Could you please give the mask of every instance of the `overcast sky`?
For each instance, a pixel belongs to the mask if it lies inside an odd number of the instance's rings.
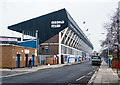
[[[120,0],[58,0],[60,1],[56,0],[1,0],[0,5],[0,36],[20,36],[20,34],[13,32],[7,29],[7,26],[9,26],[20,22],[34,18],[51,12],[56,11],[60,9],[65,8],[73,18],[79,26],[88,37],[92,43],[94,47],[94,50],[98,51],[101,49],[100,44],[101,43],[100,41],[105,39],[105,35],[100,34],[107,31],[103,28],[104,24],[104,23],[109,22],[110,16],[112,16],[118,6],[118,1]],[[84,20],[87,23],[83,24]],[[88,30],[88,31],[85,30],[89,29]]]

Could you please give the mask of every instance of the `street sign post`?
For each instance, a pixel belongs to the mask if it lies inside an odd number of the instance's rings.
[[[118,75],[118,69],[119,63],[116,63],[117,73]]]

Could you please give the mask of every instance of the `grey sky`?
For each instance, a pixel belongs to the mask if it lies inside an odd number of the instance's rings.
[[[106,33],[106,31],[103,27],[104,23],[109,21],[110,17],[115,11],[118,6],[118,1],[120,0],[58,0],[60,1],[56,0],[2,0],[0,3],[0,21],[1,19],[0,23],[2,23],[0,26],[0,36],[20,36],[20,34],[13,32],[8,30],[7,27],[8,26],[21,22],[27,20],[43,15],[60,9],[65,8],[70,14],[79,26],[88,37],[92,43],[94,47],[94,50],[100,51],[98,50],[102,47],[100,47],[100,40],[104,40],[105,39],[105,35],[101,35],[102,32]],[[86,21],[86,22],[84,25],[83,22]],[[86,29],[88,29],[87,33],[86,30]]]

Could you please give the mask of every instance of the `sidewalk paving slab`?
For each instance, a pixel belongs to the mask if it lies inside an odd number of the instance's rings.
[[[118,69],[118,74],[117,73],[117,69],[114,68],[112,69],[115,74],[118,75],[119,79],[120,79],[120,69]]]
[[[99,69],[99,70],[95,72],[95,73],[88,83],[88,85],[98,85],[96,84],[103,85],[113,85],[111,84],[116,85],[120,85],[120,83],[119,79],[116,74],[115,74],[111,68],[108,68],[107,63],[103,60]]]

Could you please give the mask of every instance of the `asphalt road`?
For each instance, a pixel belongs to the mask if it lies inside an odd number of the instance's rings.
[[[7,84],[11,83],[11,85],[13,85],[14,82],[16,84],[14,85],[19,84],[26,84],[24,85],[28,84],[30,85],[32,82],[32,85],[36,83],[37,84],[39,85],[44,84],[49,84],[47,85],[51,84],[54,85],[52,84],[57,84],[57,85],[62,83],[65,84],[70,85],[74,83],[76,84],[81,83],[87,84],[87,83],[90,79],[92,76],[92,75],[94,72],[99,66],[93,66],[89,63],[91,62],[84,62],[86,63],[77,64],[69,66],[60,67],[58,68],[54,68],[42,70],[35,72],[30,73],[16,76],[3,78],[2,81],[3,85],[7,85]]]

